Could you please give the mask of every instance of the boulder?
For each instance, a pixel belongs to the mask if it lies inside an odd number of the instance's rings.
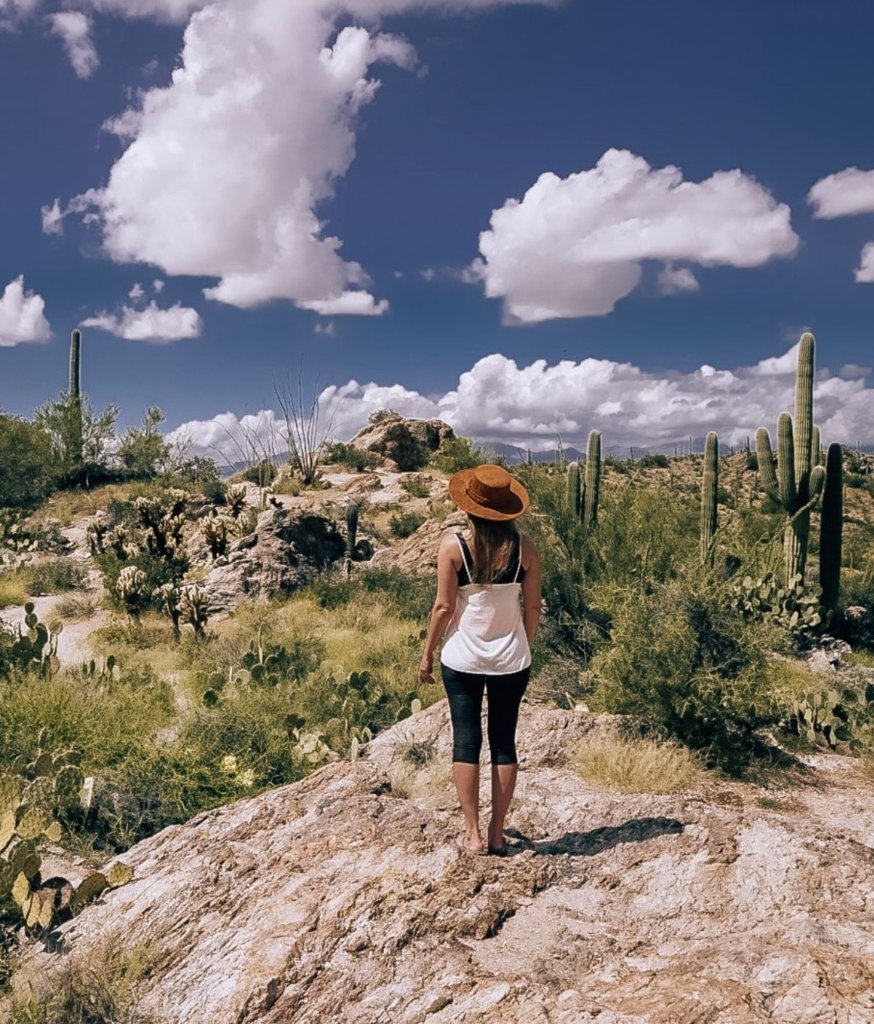
[[[520,775],[508,825],[508,856],[471,857],[454,846],[462,824],[452,780],[448,707],[442,700],[373,739],[357,762],[336,761],[298,782],[205,813],[140,843],[122,857],[135,869],[134,881],[108,893],[59,930],[66,956],[31,954],[28,966],[51,985],[51,965],[91,957],[93,949],[147,947],[156,957],[141,985],[137,1010],[146,1018],[183,1024],[482,1024],[647,1024],[860,1023],[874,1019],[874,949],[871,938],[874,814],[871,788],[848,757],[809,754],[807,784],[762,795],[755,786],[713,777],[684,794],[614,794],[583,778],[569,765],[568,754],[579,739],[615,731],[615,719],[523,702],[519,726]]]
[[[345,541],[333,520],[313,512],[280,508],[270,508],[259,515],[255,532],[236,541],[225,557],[216,561],[208,573],[204,584],[209,596],[211,608],[216,611],[228,611],[246,597],[269,597],[296,589],[344,558]]]
[[[389,414],[374,424],[370,424],[353,437],[350,444],[358,448],[378,453],[391,462],[402,472],[418,470],[426,463],[430,454],[437,450],[444,440],[455,436],[451,426],[438,419],[430,420],[408,419],[398,414]]]

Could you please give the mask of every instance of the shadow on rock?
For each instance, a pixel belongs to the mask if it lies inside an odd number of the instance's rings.
[[[586,832],[568,832],[557,839],[535,841],[515,830],[509,828],[505,835],[518,841],[507,846],[507,855],[517,854],[529,849],[538,855],[549,855],[592,856],[623,843],[646,841],[661,835],[681,833],[684,825],[676,819],[661,817],[644,817],[630,820],[618,826],[606,826]]]

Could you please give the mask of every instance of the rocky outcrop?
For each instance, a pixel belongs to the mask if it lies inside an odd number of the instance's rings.
[[[311,511],[271,508],[259,514],[256,530],[233,544],[228,554],[218,559],[208,573],[205,583],[212,610],[229,610],[246,597],[268,597],[296,589],[344,557],[345,542],[334,521]]]
[[[172,1024],[482,1024],[753,1024],[865,1024],[874,1018],[874,802],[854,760],[827,754],[809,756],[807,770],[793,790],[764,792],[738,783],[707,781],[698,790],[675,796],[610,795],[570,769],[566,756],[577,739],[615,726],[611,719],[523,704],[519,730],[521,768],[506,857],[470,857],[453,846],[460,823],[451,779],[448,711],[442,701],[375,738],[359,761],[331,763],[304,780],[199,816],[143,842],[125,855],[137,877],[64,927],[64,946],[77,956],[99,943],[147,944],[157,957],[138,1008]]]
[[[443,441],[455,436],[451,426],[438,419],[430,420],[408,419],[396,414],[387,414],[376,423],[367,426],[352,438],[350,443],[357,448],[378,453],[400,471],[416,470],[425,464],[430,454],[438,449]]]
[[[458,531],[464,529],[466,522],[466,515],[457,511],[442,519],[429,518],[412,534],[404,540],[389,547],[378,549],[369,564],[379,568],[395,567],[411,573],[422,574],[432,574],[436,572],[438,550],[442,536],[447,531]]]

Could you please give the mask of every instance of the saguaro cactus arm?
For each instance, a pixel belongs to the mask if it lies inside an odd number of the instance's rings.
[[[769,436],[767,429],[763,427],[758,429],[756,436],[757,448],[757,460],[760,479],[763,488],[768,496],[776,503],[781,504],[780,490],[774,465],[774,459]]]

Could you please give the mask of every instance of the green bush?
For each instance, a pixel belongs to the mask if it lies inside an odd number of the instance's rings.
[[[430,483],[427,478],[417,475],[404,478],[400,482],[402,488],[413,497],[422,498],[429,498],[431,493]]]
[[[129,428],[120,440],[116,455],[127,477],[133,479],[152,479],[167,468],[170,458],[170,448],[158,428],[165,418],[163,412],[155,407],[151,407],[145,412],[141,428]]]
[[[362,472],[374,468],[380,464],[382,460],[377,453],[362,449],[347,443],[337,442],[326,445],[324,458],[326,463],[338,465],[355,472]]]
[[[470,438],[458,436],[445,439],[436,452],[431,455],[429,463],[434,469],[450,475],[462,470],[493,461],[482,448],[475,444]]]
[[[242,479],[263,488],[271,485],[278,474],[278,470],[274,462],[268,459],[262,459],[260,462],[248,467],[242,472]]]
[[[52,595],[80,589],[84,586],[87,574],[85,566],[81,563],[68,558],[60,557],[34,565],[30,570],[30,596]]]
[[[757,732],[781,721],[785,710],[771,687],[767,672],[767,652],[787,648],[787,636],[774,625],[746,621],[740,612],[730,607],[724,584],[713,578],[702,577],[698,565],[691,563],[681,575],[652,587],[650,591],[630,590],[614,611],[610,645],[597,654],[591,666],[595,685],[593,702],[598,708],[615,713],[635,715],[662,728],[691,747],[703,751],[710,764],[738,774],[764,744]]]
[[[410,511],[411,512],[399,512],[392,515],[389,521],[389,528],[392,535],[398,538],[405,538],[413,534],[426,520],[428,517],[422,514]]]
[[[650,453],[648,452],[639,458],[635,464],[640,468],[648,468],[652,467],[659,468],[669,468],[670,465],[668,457],[663,453]]]
[[[349,578],[327,575],[319,577],[309,585],[306,591],[314,596],[322,608],[330,609],[367,600],[371,596],[378,596],[388,602],[390,607],[401,617],[427,622],[434,600],[435,582],[428,577],[407,573],[397,568],[367,568]]]
[[[55,486],[57,475],[53,456],[50,436],[38,426],[19,418],[0,414],[0,507],[34,507],[44,500]]]

